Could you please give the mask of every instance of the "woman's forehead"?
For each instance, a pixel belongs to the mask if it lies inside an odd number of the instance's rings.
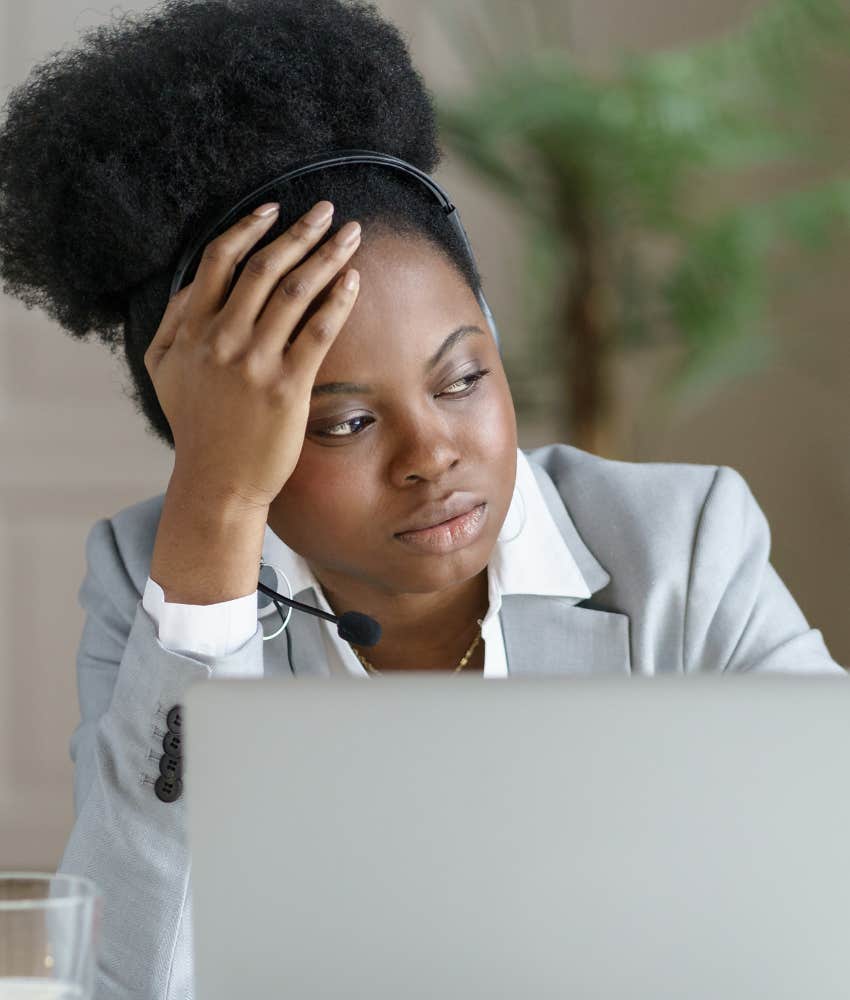
[[[379,351],[375,350],[374,356],[383,358],[383,362],[377,363],[370,357],[370,364],[365,363],[361,351],[359,366],[356,361],[348,365],[340,359],[335,365],[327,363],[321,367],[311,392],[311,400],[348,394],[371,395],[376,389],[376,379],[369,375],[359,375],[360,381],[351,381],[362,371],[380,372],[378,379],[396,374],[408,363],[414,376],[420,375],[424,379],[437,370],[442,360],[449,358],[456,344],[468,339],[477,338],[473,343],[481,344],[481,338],[487,337],[486,331],[476,324],[462,323],[447,334],[431,354],[412,356],[415,352],[398,350],[397,355],[388,358],[393,349],[392,345]],[[344,379],[332,380],[331,372],[344,372]]]
[[[376,287],[390,281],[400,281],[443,285],[454,284],[465,285],[464,280],[444,253],[422,236],[388,233],[380,229],[373,235],[366,231],[362,242],[347,264],[360,270],[362,278],[368,276]]]
[[[400,365],[420,367],[432,357],[447,337],[462,326],[486,327],[479,305],[472,291],[450,262],[424,240],[411,241],[395,237],[381,237],[372,244],[362,245],[346,264],[360,271],[359,292],[350,313],[320,367],[322,377],[331,372],[336,379],[340,372],[359,372],[370,367],[380,369]]]

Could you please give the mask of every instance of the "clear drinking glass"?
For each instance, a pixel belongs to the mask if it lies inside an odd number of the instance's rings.
[[[0,871],[0,1000],[91,1000],[93,988],[103,898],[93,881],[82,877],[46,873]]]

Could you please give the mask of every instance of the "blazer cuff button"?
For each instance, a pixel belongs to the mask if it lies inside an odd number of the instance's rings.
[[[159,766],[160,774],[165,778],[171,780],[182,778],[183,772],[183,763],[182,758],[173,757],[165,753],[160,759]]]
[[[178,778],[172,780],[161,776],[155,783],[155,792],[158,798],[164,802],[173,802],[182,795],[183,784],[182,780]]]
[[[181,710],[182,706],[178,704],[171,708],[167,715],[167,728],[170,732],[179,733],[181,732],[182,722]]]

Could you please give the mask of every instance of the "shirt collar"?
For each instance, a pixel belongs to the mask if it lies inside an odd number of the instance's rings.
[[[526,455],[517,447],[516,479],[511,503],[488,565],[489,608],[484,619],[485,624],[500,612],[502,595],[517,594],[586,598],[592,595],[587,582],[551,514]],[[292,596],[307,587],[313,587],[318,595],[324,596],[322,589],[306,560],[283,542],[267,524],[263,547],[263,561],[284,572],[292,588]],[[270,600],[257,616],[262,618],[277,611]],[[289,596],[285,581],[281,580],[281,594]]]

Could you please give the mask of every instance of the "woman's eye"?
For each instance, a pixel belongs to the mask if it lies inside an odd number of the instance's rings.
[[[452,397],[460,397],[467,398],[476,390],[478,382],[490,373],[490,369],[483,369],[465,376],[450,385],[441,395],[447,394]],[[347,428],[362,421],[371,421],[370,417],[360,416],[344,421],[320,431],[313,432],[319,437],[340,438],[356,436],[362,430],[357,430],[350,433],[337,433],[338,430]],[[449,392],[455,385],[465,385],[465,389],[459,392]]]
[[[339,428],[346,428],[353,424],[371,419],[366,417],[356,417],[349,420],[332,426],[323,431],[318,431],[314,432],[319,436],[330,437],[340,437],[353,436],[361,431],[355,431],[350,434],[345,434],[333,433]]]
[[[472,386],[487,374],[490,370],[482,370],[463,377],[450,385],[444,392],[456,385],[464,385],[466,389]],[[460,393],[450,393],[450,395],[457,395]]]

